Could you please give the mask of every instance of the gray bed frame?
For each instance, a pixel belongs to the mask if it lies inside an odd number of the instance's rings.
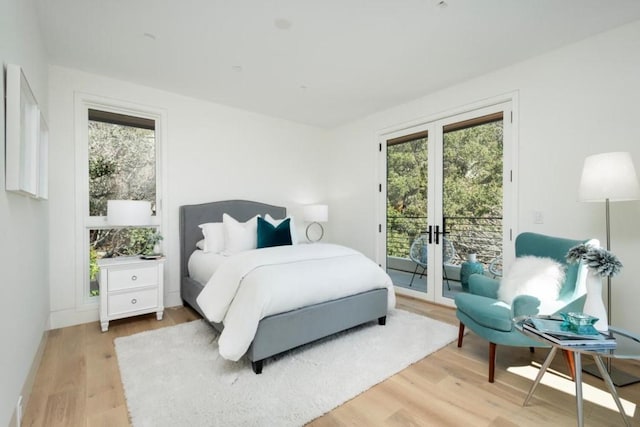
[[[386,323],[388,289],[376,289],[355,295],[294,310],[266,317],[260,321],[254,340],[247,352],[247,356],[251,363],[253,371],[257,374],[261,373],[265,359],[283,352],[376,319],[381,326]],[[201,315],[205,317],[195,300],[205,285],[189,278],[187,266],[189,257],[196,248],[196,243],[203,238],[199,224],[210,222],[221,222],[223,213],[227,213],[239,221],[244,222],[257,214],[264,215],[269,214],[275,218],[285,218],[286,208],[245,200],[229,200],[180,207],[180,255],[181,295],[184,304],[192,307]],[[222,331],[223,324],[211,323],[218,331]]]

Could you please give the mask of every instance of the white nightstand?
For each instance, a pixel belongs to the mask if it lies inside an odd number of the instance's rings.
[[[163,276],[164,258],[153,260],[143,260],[139,257],[118,257],[98,260],[98,264],[100,268],[99,280],[100,294],[100,316],[101,328],[103,332],[108,330],[109,321],[132,316],[155,312],[158,320],[162,319],[164,310],[163,301]]]

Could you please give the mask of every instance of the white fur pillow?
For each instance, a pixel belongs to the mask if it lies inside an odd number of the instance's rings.
[[[516,296],[524,294],[533,296],[543,301],[554,300],[558,298],[561,286],[564,281],[565,273],[563,265],[550,258],[537,257],[533,256],[523,256],[516,259],[506,272],[501,281],[497,298],[510,304]]]

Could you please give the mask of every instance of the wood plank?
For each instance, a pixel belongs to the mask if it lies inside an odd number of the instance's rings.
[[[533,355],[525,348],[498,347],[495,384],[487,383],[488,343],[473,333],[467,333],[461,349],[454,342],[368,390],[309,424],[314,427],[363,425],[370,426],[455,426],[464,425],[500,427],[554,425],[575,426],[575,400],[572,392],[566,392],[541,384],[529,406],[521,406],[533,380],[518,372],[536,372],[549,350],[537,348]],[[50,331],[43,358],[37,373],[32,395],[26,408],[23,426],[126,426],[130,424],[113,342],[116,337],[174,325],[199,319],[199,315],[190,308],[166,308],[164,320],[158,322],[153,314],[110,322],[109,332],[101,333],[98,322]],[[410,298],[398,296],[398,307],[457,326],[458,322],[453,309]],[[620,415],[614,410],[590,401],[584,401],[586,426],[623,426]],[[640,383],[619,389],[620,398],[640,405]],[[568,381],[566,363],[558,356],[550,367],[558,381]],[[640,362],[616,361],[616,367],[640,376]],[[584,382],[601,390],[607,390],[601,380],[584,374]],[[640,409],[636,408],[633,418],[634,425],[640,425]]]

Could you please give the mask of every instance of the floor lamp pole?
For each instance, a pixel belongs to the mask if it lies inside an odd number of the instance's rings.
[[[640,382],[640,378],[634,376],[623,371],[619,370],[612,366],[612,358],[606,358],[606,367],[611,379],[615,386],[621,387]],[[609,200],[608,197],[605,201],[606,235],[606,247],[607,251],[611,251],[610,232],[610,213]],[[607,276],[607,317],[608,325],[611,325],[611,276]],[[584,371],[592,375],[602,379],[600,373],[595,364],[591,364],[583,367]]]
[[[607,251],[611,252],[610,229],[610,203],[609,198],[605,198],[605,207],[606,229],[606,247]],[[607,320],[609,326],[611,323],[611,275],[607,275]],[[610,358],[606,359],[610,361]]]

